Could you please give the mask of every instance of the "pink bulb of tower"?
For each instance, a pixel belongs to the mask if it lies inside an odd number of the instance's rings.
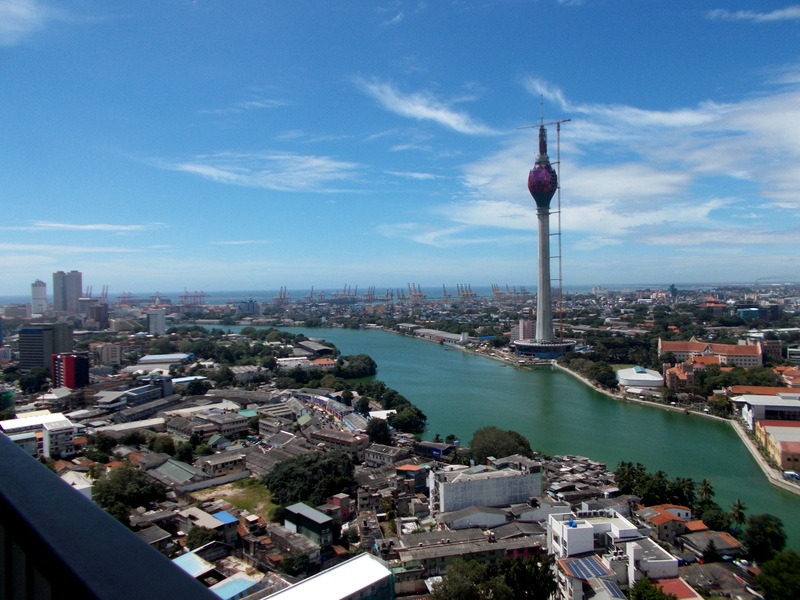
[[[557,189],[558,185],[558,180],[556,172],[548,162],[537,163],[530,171],[528,178],[528,188],[530,193],[536,202],[537,206],[547,208]]]

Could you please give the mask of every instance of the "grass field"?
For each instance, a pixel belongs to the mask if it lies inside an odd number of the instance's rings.
[[[260,481],[253,479],[244,479],[233,483],[202,490],[191,494],[196,499],[202,501],[213,499],[223,499],[240,509],[246,510],[262,517],[269,521],[276,506],[272,501],[272,496],[270,492]]]

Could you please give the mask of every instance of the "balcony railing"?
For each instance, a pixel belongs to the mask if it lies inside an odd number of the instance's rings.
[[[50,471],[13,444],[5,435],[0,434],[0,597],[9,600],[70,600],[74,598],[101,600],[149,600],[160,598],[175,600],[219,600],[218,596],[175,566],[166,558],[101,509],[64,483]]]

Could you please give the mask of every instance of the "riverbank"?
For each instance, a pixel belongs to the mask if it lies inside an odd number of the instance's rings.
[[[770,465],[745,431],[743,426],[737,419],[728,419],[706,413],[639,399],[626,397],[619,393],[603,389],[581,375],[564,367],[553,360],[552,365],[577,378],[587,385],[613,399],[650,406],[663,409],[716,420],[726,422],[732,427],[763,473],[771,484],[797,495],[800,495],[800,485],[796,485],[788,481],[783,477],[781,472]]]

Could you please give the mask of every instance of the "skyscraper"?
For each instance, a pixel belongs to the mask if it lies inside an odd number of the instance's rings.
[[[55,311],[74,313],[78,313],[78,301],[82,293],[82,274],[78,271],[74,270],[67,273],[60,271],[53,274],[53,307]]]
[[[47,299],[46,292],[47,288],[46,283],[38,279],[33,283],[31,285],[31,315],[41,315],[45,313],[47,309]]]
[[[147,311],[148,333],[152,335],[164,335],[166,331],[166,309],[162,308],[152,309]]]
[[[30,369],[36,367],[41,367],[50,371],[52,366],[51,358],[53,354],[68,352],[72,351],[72,330],[66,323],[44,324],[28,325],[21,329],[19,335],[20,369]]]

